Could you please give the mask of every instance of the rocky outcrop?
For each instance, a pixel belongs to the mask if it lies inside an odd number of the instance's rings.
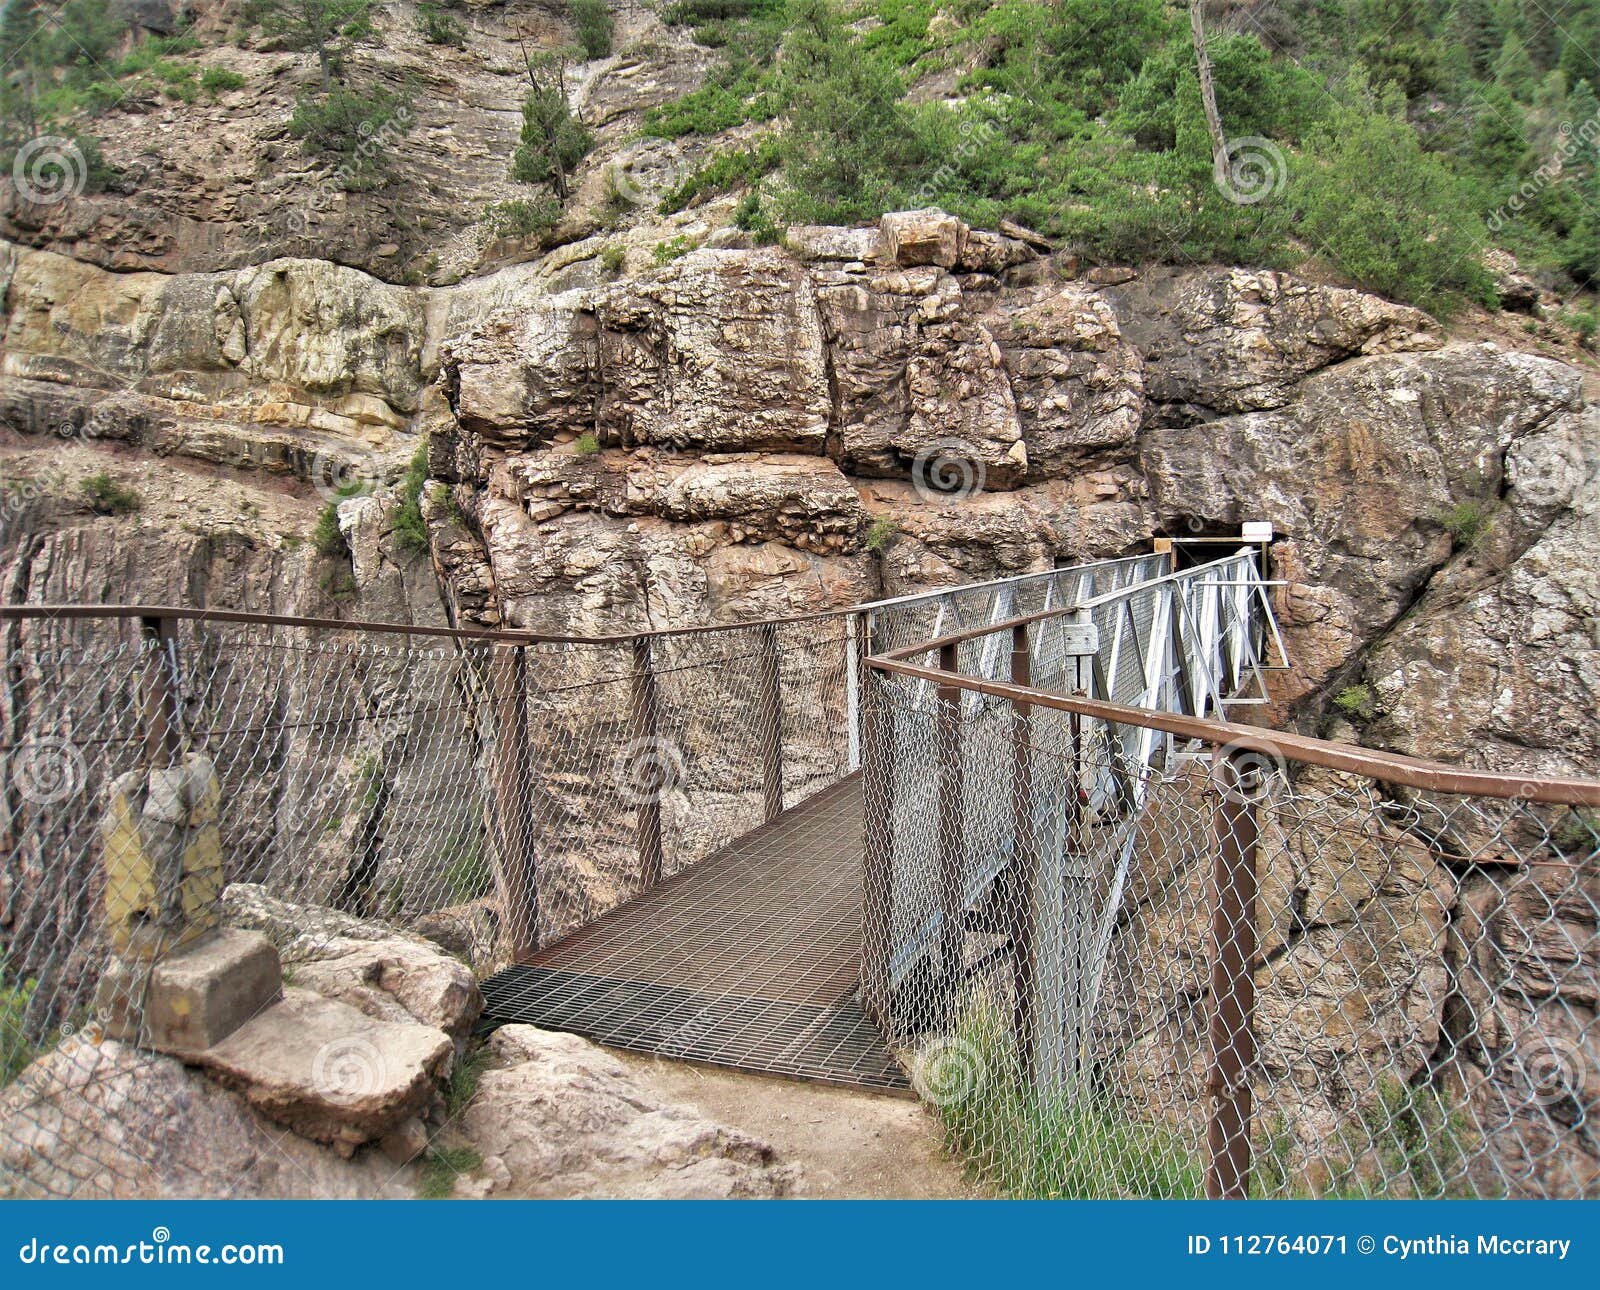
[[[1399,1195],[1442,1190],[1448,1194],[1587,1196],[1600,1180],[1600,1159],[1582,1118],[1596,1091],[1591,1019],[1600,967],[1592,885],[1568,866],[1481,867],[1398,826],[1402,817],[1365,778],[1311,770],[1297,775],[1292,796],[1272,794],[1260,809],[1255,1111],[1259,1185]],[[1096,1044],[1115,1056],[1116,1087],[1187,1142],[1202,1141],[1208,1114],[1210,855],[1193,841],[1205,831],[1196,814],[1211,809],[1202,770],[1164,785],[1142,827],[1144,865],[1133,875],[1112,953]],[[1428,1141],[1419,1175],[1405,1144]]]
[[[238,1091],[252,1107],[310,1139],[330,1145],[345,1155],[427,1111],[451,1065],[454,1050],[447,1036],[432,1027],[375,1020],[351,1006],[290,985],[281,1000],[193,1059],[221,1083]]]
[[[376,921],[361,919],[330,909],[276,899],[259,885],[234,883],[224,892],[223,915],[228,925],[262,932],[274,943],[294,984],[350,1005],[374,1020],[404,1023],[413,1022],[445,1031],[460,1045],[466,1040],[483,1007],[474,974],[465,964],[430,941]]]
[[[1435,350],[1444,343],[1440,327],[1423,312],[1356,291],[1314,285],[1284,273],[1240,269],[1174,270],[1154,269],[1104,293],[1119,323],[1144,360],[1148,393],[1160,419],[1177,421],[1280,407],[1296,399],[1298,382],[1314,372],[1355,356]]]
[[[457,1193],[536,1198],[569,1197],[671,1199],[755,1198],[787,1196],[797,1177],[792,1167],[777,1165],[770,1146],[742,1132],[708,1120],[686,1108],[665,1102],[645,1090],[618,1060],[581,1038],[514,1024],[497,1030],[486,1044],[487,1066],[480,1075],[477,1093],[461,1117],[459,1131],[484,1158],[474,1177],[457,1182]]]
[[[414,1194],[415,1179],[375,1152],[363,1152],[352,1160],[264,1119],[242,1098],[172,1057],[154,1055],[117,1041],[74,1034],[28,1068],[0,1094],[0,1194],[8,1196],[64,1196],[130,1198],[404,1198]]]
[[[1449,562],[1463,531],[1494,507],[1507,482],[1505,459],[1517,444],[1556,417],[1575,414],[1583,407],[1582,376],[1564,364],[1483,345],[1447,349],[1434,354],[1360,358],[1318,373],[1300,384],[1298,400],[1284,408],[1146,431],[1143,454],[1157,515],[1167,530],[1227,531],[1247,519],[1270,519],[1283,539],[1273,550],[1277,573],[1289,581],[1281,606],[1292,644],[1290,701],[1323,684],[1407,610],[1434,573]]]
[[[1409,616],[1379,643],[1365,661],[1364,672],[1377,704],[1368,735],[1398,749],[1514,772],[1537,774],[1592,774],[1600,762],[1600,649],[1593,626],[1600,615],[1600,580],[1594,555],[1600,535],[1600,436],[1592,407],[1585,415],[1561,415],[1518,442],[1508,456],[1506,493],[1482,516],[1486,529],[1467,558],[1433,579]]]

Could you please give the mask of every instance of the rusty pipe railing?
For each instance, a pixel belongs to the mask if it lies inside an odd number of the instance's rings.
[[[1106,722],[1147,728],[1216,747],[1276,755],[1311,766],[1363,775],[1386,784],[1433,792],[1504,798],[1558,805],[1600,807],[1600,780],[1509,774],[1477,770],[1232,722],[1195,717],[1039,690],[1006,682],[983,680],[886,656],[869,656],[866,662],[871,669],[1011,701],[1061,711]]]

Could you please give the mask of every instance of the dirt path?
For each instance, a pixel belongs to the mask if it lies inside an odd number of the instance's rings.
[[[920,1102],[911,1098],[733,1072],[608,1050],[625,1063],[637,1078],[664,1097],[693,1106],[707,1116],[760,1137],[774,1147],[781,1162],[801,1165],[805,1175],[795,1194],[801,1198],[914,1199],[968,1198],[984,1194],[964,1179],[961,1167],[947,1158],[939,1145],[938,1126]]]

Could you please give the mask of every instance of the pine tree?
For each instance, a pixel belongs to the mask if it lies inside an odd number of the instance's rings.
[[[570,175],[592,146],[592,135],[572,116],[565,83],[566,52],[542,53],[523,48],[523,58],[531,88],[522,106],[523,124],[511,167],[511,177],[524,183],[547,183],[559,201],[565,202],[570,194]]]

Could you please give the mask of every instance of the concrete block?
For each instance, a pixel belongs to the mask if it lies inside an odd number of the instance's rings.
[[[271,941],[258,933],[225,928],[153,964],[113,959],[102,979],[98,1001],[102,1024],[109,1036],[183,1058],[192,1056],[219,1043],[282,997],[282,975],[278,954]]]

